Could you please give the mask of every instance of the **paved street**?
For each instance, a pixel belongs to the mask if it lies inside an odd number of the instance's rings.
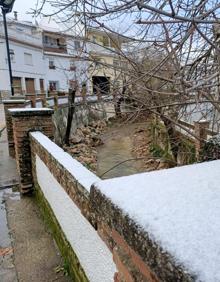
[[[0,137],[0,282],[15,282],[19,281],[26,282],[42,282],[55,281],[66,282],[71,281],[69,277],[64,275],[65,270],[62,259],[51,235],[40,213],[34,197],[20,197],[20,193],[15,191],[18,187],[17,183],[18,179],[15,160],[9,157],[8,150],[6,129]],[[0,129],[5,127],[4,113],[2,104],[0,104]]]
[[[16,170],[16,164],[15,160],[10,157],[9,158],[7,139],[6,129],[4,129],[1,133],[1,129],[2,130],[5,126],[5,121],[3,105],[1,103],[0,106],[0,130],[1,134],[0,135],[0,189],[4,188],[7,186],[12,186],[18,182],[18,178]]]
[[[16,165],[15,160],[9,157],[8,151],[7,138],[5,127],[5,121],[3,105],[0,103],[0,231],[1,229],[0,236],[0,281],[9,282],[13,282],[17,281],[17,275],[15,267],[13,262],[14,258],[14,254],[10,235],[8,227],[6,207],[5,206],[6,196],[9,192],[12,193],[11,189],[4,189],[7,187],[12,186],[16,183],[18,178],[16,170]]]

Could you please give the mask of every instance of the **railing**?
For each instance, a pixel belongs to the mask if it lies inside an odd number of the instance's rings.
[[[195,130],[195,125],[192,124],[182,120],[178,120],[178,123],[183,126],[188,130],[192,132],[192,134]],[[212,136],[211,137],[220,134],[216,131],[214,131],[210,129],[206,128],[205,129],[205,130],[208,136]],[[176,129],[187,136],[191,135],[185,131],[184,130],[184,129],[179,128],[181,127],[176,126]],[[191,138],[193,137],[192,135]]]

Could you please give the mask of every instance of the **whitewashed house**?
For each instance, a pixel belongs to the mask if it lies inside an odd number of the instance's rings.
[[[13,78],[14,93],[46,93],[49,91],[60,91],[67,92],[72,83],[77,82],[80,86],[86,79],[86,62],[80,59],[82,42],[80,38],[76,38],[75,36],[61,32],[58,26],[42,23],[38,25],[30,22],[19,21],[16,19],[8,19],[8,29]],[[2,18],[0,18],[0,89],[1,93],[10,93],[10,87],[7,56]]]
[[[47,75],[47,90],[52,91],[50,90],[62,91],[66,92],[71,87],[72,83],[77,83],[80,87],[85,80],[86,80],[87,64],[83,59],[83,55],[82,50],[83,40],[79,37],[66,31],[62,31],[60,27],[54,21],[48,22],[48,18],[40,22],[39,26],[41,27],[44,53],[44,57],[46,62]]]
[[[9,36],[10,52],[13,74],[13,81],[14,89],[15,93],[20,93],[24,92],[26,93],[43,92],[45,89],[46,70],[45,66],[46,66],[44,58],[42,42],[42,34],[40,29],[36,26],[31,23],[27,22],[21,22],[9,19],[8,20],[8,32]],[[0,20],[0,92],[10,92],[10,85],[8,69],[8,64],[5,40],[4,33],[4,29],[1,17]]]

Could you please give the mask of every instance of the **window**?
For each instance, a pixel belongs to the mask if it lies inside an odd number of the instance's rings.
[[[120,61],[118,60],[113,60],[113,64],[114,68],[116,68],[120,67]]]
[[[61,49],[65,49],[66,47],[66,42],[65,38],[61,37],[60,38],[56,38],[45,35],[43,37],[43,41],[44,47],[49,48]]]
[[[74,45],[76,50],[80,49],[81,45],[80,47],[80,41],[74,41]]]
[[[57,91],[58,89],[58,82],[56,81],[49,81],[49,91]]]
[[[24,53],[24,61],[25,65],[33,65],[32,54],[26,53]]]
[[[103,45],[107,47],[109,46],[109,38],[107,36],[103,36]]]
[[[40,83],[40,87],[41,93],[44,93],[44,79],[40,79],[39,81]]]
[[[15,62],[15,53],[13,49],[11,49],[9,50],[11,62]]]
[[[116,68],[127,69],[128,67],[128,63],[126,61],[114,60],[113,61],[113,67]]]
[[[76,67],[74,61],[70,61],[70,71],[75,71],[76,69]]]
[[[59,41],[59,39],[53,38],[48,36],[44,36],[43,39],[43,43],[46,45],[51,47],[56,46],[57,48]]]
[[[49,60],[49,69],[56,69],[56,67],[53,60]]]
[[[17,94],[17,93],[21,94],[22,92],[22,90],[21,77],[13,77],[13,83],[14,93]]]

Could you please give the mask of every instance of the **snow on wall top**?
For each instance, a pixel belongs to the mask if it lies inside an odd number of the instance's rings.
[[[134,220],[148,233],[150,237],[166,251],[173,256],[175,261],[179,263],[191,273],[197,275],[197,281],[202,281],[213,282],[220,281],[220,209],[220,161],[213,161],[211,162],[146,173],[143,173],[125,177],[121,177],[102,181],[96,184],[98,188],[120,208]]]
[[[9,111],[13,113],[16,112],[29,112],[46,111],[44,112],[51,111],[51,112],[54,111],[49,108],[36,108],[38,109],[34,108],[27,108],[29,109],[25,108],[12,108],[14,109],[9,109]]]
[[[100,178],[83,166],[81,163],[74,159],[67,153],[53,142],[46,136],[40,132],[34,132],[30,135],[38,142],[67,170],[71,173],[74,178],[89,192],[92,184],[95,182],[100,181]]]
[[[114,281],[114,275],[116,271],[116,268],[112,258],[112,255],[110,251],[92,226],[81,213],[81,212],[68,195],[56,180],[42,160],[37,155],[36,160],[36,169],[38,182],[44,195],[53,211],[55,216],[57,219],[62,230],[77,256],[81,265],[85,272],[87,277],[90,282],[107,282]]]

